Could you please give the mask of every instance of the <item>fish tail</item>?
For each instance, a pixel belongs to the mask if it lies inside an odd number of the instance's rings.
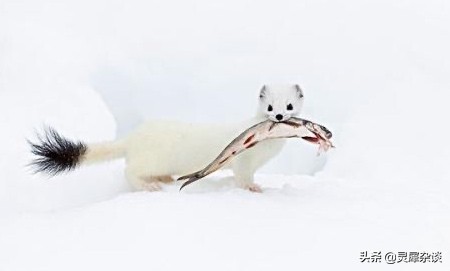
[[[180,188],[180,191],[186,186],[200,179],[201,178],[195,177],[193,177],[188,180],[189,181],[184,182]]]
[[[192,178],[198,178],[200,175],[200,171],[196,171],[198,172],[195,172],[191,174],[185,175],[178,178],[177,181],[184,180]]]

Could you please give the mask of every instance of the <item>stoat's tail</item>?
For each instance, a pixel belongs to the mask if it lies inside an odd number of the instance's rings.
[[[53,129],[51,128],[46,128],[43,135],[38,135],[38,142],[35,143],[28,141],[31,147],[31,152],[37,157],[29,164],[34,167],[35,172],[44,172],[52,175],[56,175],[60,173],[71,171],[81,164],[86,164],[119,158],[124,156],[125,152],[125,146],[123,141],[117,141],[88,145],[80,141],[72,141],[62,136]]]

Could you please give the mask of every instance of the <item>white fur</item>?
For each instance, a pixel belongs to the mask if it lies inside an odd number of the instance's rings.
[[[304,100],[303,96],[303,92],[298,85],[279,85],[275,86],[263,86],[260,97],[259,110],[258,114],[263,114],[268,118],[274,121],[281,121],[275,118],[278,115],[282,115],[283,117],[282,121],[288,120],[290,117],[298,115],[302,109]],[[288,110],[287,105],[292,104],[292,110]],[[271,105],[273,110],[271,111],[268,110],[269,105]]]
[[[183,175],[195,172],[203,168],[216,158],[219,153],[237,136],[243,131],[252,125],[264,120],[268,117],[272,119],[278,114],[283,114],[284,120],[299,113],[302,106],[303,99],[298,96],[298,91],[294,85],[282,87],[265,86],[261,91],[260,105],[257,115],[253,118],[244,122],[230,125],[212,124],[191,124],[178,122],[158,121],[150,121],[144,124],[124,139],[109,143],[104,143],[88,146],[88,150],[83,159],[83,164],[125,156],[126,160],[126,177],[133,187],[139,190],[159,190],[161,182],[167,182],[173,175]],[[237,186],[260,193],[261,189],[253,181],[253,176],[256,170],[281,151],[285,141],[278,139],[263,142],[241,154],[225,166],[233,170]],[[295,110],[289,111],[286,108],[289,103],[293,104]],[[269,104],[273,107],[273,112],[266,112]]]

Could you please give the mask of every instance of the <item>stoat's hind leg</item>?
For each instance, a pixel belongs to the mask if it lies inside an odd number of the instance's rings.
[[[154,180],[156,180],[162,183],[167,183],[165,184],[169,183],[174,182],[174,178],[172,176],[166,175],[168,176],[158,176],[148,177]]]
[[[140,188],[139,189],[144,191],[153,192],[159,191],[162,190],[162,183],[158,181],[153,181],[147,182],[149,181],[144,181],[144,182],[140,184]]]
[[[150,191],[148,192],[160,191],[162,188],[162,184],[164,183],[168,183],[174,181],[174,179],[170,176],[137,176],[132,173],[128,171],[127,171],[126,175],[128,180],[133,187],[137,190]]]
[[[141,190],[149,191],[150,192],[159,191],[162,189],[162,185],[165,184],[175,181],[174,180],[171,176],[147,176],[139,178],[144,182],[140,184],[141,188]]]

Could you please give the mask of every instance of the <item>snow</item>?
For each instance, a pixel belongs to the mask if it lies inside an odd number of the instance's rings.
[[[0,159],[0,270],[175,270],[331,270],[449,270],[450,240],[450,149],[446,143],[450,131],[446,119],[449,114],[450,7],[446,1],[285,1],[274,3],[267,1],[121,1],[4,1],[0,2],[0,113],[2,152]],[[235,121],[251,115],[255,108],[255,94],[261,84],[272,82],[300,82],[306,95],[304,117],[324,124],[333,131],[336,148],[320,158],[315,158],[316,148],[305,142],[293,139],[283,153],[257,175],[256,179],[266,190],[260,195],[233,188],[228,172],[215,174],[178,192],[179,184],[168,185],[158,193],[131,192],[123,176],[124,161],[116,161],[82,168],[72,173],[54,178],[31,174],[26,165],[31,157],[25,140],[47,123],[69,137],[93,142],[110,139],[125,133],[145,118],[174,118],[189,121]],[[400,263],[393,265],[360,263],[359,254],[363,251],[443,252],[443,264]]]
[[[442,191],[425,186],[405,186],[402,193],[379,185],[369,185],[347,182],[343,180],[317,179],[305,176],[293,177],[272,175],[258,177],[259,182],[271,188],[261,195],[230,188],[229,181],[221,181],[220,187],[204,181],[204,187],[195,184],[185,193],[177,193],[177,186],[169,187],[167,191],[154,193],[128,193],[107,201],[69,210],[23,215],[2,225],[2,232],[9,233],[2,238],[4,270],[25,270],[31,268],[39,270],[73,270],[88,269],[121,270],[127,268],[138,270],[156,269],[161,270],[187,269],[210,270],[295,270],[306,267],[322,270],[338,266],[354,270],[379,270],[386,265],[363,265],[359,263],[359,252],[365,250],[392,250],[447,251],[449,238],[447,213],[449,209],[440,210],[446,203],[448,198]],[[445,270],[448,264],[426,264],[426,270]],[[408,264],[408,270],[424,270],[424,264]],[[405,267],[398,265],[399,270]]]

